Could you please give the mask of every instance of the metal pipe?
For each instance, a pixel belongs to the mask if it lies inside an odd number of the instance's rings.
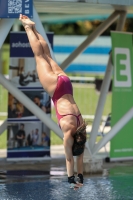
[[[90,135],[89,144],[91,151],[93,147],[95,145],[95,141],[97,136],[98,131],[101,119],[104,106],[106,98],[106,94],[107,95],[110,82],[112,74],[112,69],[113,67],[111,63],[112,57],[112,52],[111,55],[110,55],[106,71],[105,75],[101,89],[99,100],[98,102],[96,111],[94,120],[92,125],[92,129]]]
[[[17,99],[28,109],[44,123],[48,127],[52,130],[61,138],[63,138],[63,134],[61,130],[54,121],[51,120],[41,109],[30,100],[27,96],[14,86],[13,85],[10,81],[7,80],[4,76],[0,74],[0,82],[13,96]]]
[[[123,128],[133,117],[133,106],[119,121],[115,124],[109,133],[105,135],[103,139],[97,144],[95,145],[92,151],[92,153],[93,155],[97,153],[105,144],[109,141]]]
[[[86,40],[74,51],[71,55],[67,57],[65,61],[63,61],[63,62],[60,66],[63,70],[79,55],[91,42],[108,28],[117,18],[120,13],[119,11],[114,11],[110,16],[110,17],[103,22],[90,36],[88,36]]]
[[[127,12],[128,11],[120,11],[120,16],[117,24],[116,31],[122,31],[125,23]]]
[[[2,50],[0,48],[0,73],[2,73]]]
[[[108,92],[108,89],[109,87],[112,74],[112,68],[113,70],[112,61],[112,54],[111,52],[109,59],[106,72],[105,75],[102,85],[99,99],[97,106],[96,113],[95,112],[95,117],[92,127],[89,143],[90,149],[92,149],[94,147],[100,123],[103,111],[105,102],[106,100],[106,96]],[[127,12],[123,11],[120,13],[120,17],[118,21],[117,28],[116,26],[117,31],[121,31],[123,28],[125,21],[126,17],[126,13]]]
[[[5,121],[1,124],[0,129],[0,136],[7,128],[7,121]]]
[[[85,146],[87,148],[88,152],[88,157],[92,158],[92,153],[89,146],[88,141],[86,141]]]
[[[1,19],[0,22],[0,48],[1,48],[6,38],[6,37],[10,30],[15,20],[16,19]]]
[[[53,51],[49,42],[46,34],[43,26],[41,22],[37,12],[34,6],[33,7],[33,20],[35,23],[36,28],[39,33],[41,34],[46,41],[48,45],[50,50],[51,56],[55,62],[56,62],[56,61]]]

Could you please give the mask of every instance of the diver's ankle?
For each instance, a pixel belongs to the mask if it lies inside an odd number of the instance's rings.
[[[83,184],[84,178],[83,179],[83,174],[79,173],[77,176],[77,182]]]
[[[68,177],[68,182],[71,184],[72,183],[76,184],[75,178],[74,174],[73,176]]]

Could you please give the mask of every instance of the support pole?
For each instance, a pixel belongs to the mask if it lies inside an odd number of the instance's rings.
[[[109,18],[104,21],[90,36],[88,36],[86,40],[67,58],[66,59],[60,66],[63,70],[79,55],[82,51],[84,51],[89,44],[102,33],[115,21],[120,13],[119,11],[116,11],[112,13]]]
[[[92,158],[92,153],[89,146],[88,141],[86,141],[85,146],[89,154],[89,157]]]
[[[0,48],[1,48],[7,36],[7,35],[9,32],[15,20],[16,19],[1,19],[0,22]]]
[[[93,155],[97,153],[105,144],[106,146],[106,143],[112,139],[126,124],[133,118],[133,107],[117,122],[112,128],[110,132],[109,130],[109,134],[108,132],[107,135],[105,135],[103,139],[97,144],[95,146],[92,152]]]
[[[112,54],[111,52],[109,59],[105,75],[102,85],[99,99],[97,106],[96,112],[95,115],[94,121],[92,125],[92,129],[90,135],[89,144],[91,151],[93,147],[94,147],[96,138],[97,136],[98,131],[102,115],[104,106],[106,100],[106,96],[108,92],[108,89],[109,87],[112,74],[112,67],[113,69],[112,62]]]
[[[105,102],[106,100],[106,96],[108,92],[108,89],[110,84],[112,73],[113,66],[112,65],[112,54],[111,52],[109,59],[106,72],[105,75],[102,85],[99,99],[95,115],[95,117],[92,127],[92,129],[89,142],[90,149],[92,150],[93,146],[94,147],[100,123],[103,111]],[[125,21],[126,17],[126,13],[127,12],[124,11],[120,12],[120,18],[119,18],[116,30],[119,31],[121,31],[123,28]]]
[[[2,73],[2,50],[0,48],[0,73]]]
[[[17,88],[13,86],[13,84],[9,81],[2,75],[0,73],[0,82],[13,96],[17,99],[28,109],[43,122],[47,126],[52,130],[61,138],[63,138],[63,135],[61,129],[57,126],[55,122],[53,121],[36,105],[24,94],[18,89]]]
[[[4,121],[2,125],[1,123],[0,130],[0,136],[7,128],[7,121]]]
[[[41,34],[46,41],[49,47],[52,59],[56,62],[56,61],[53,51],[49,42],[46,34],[43,26],[41,22],[37,12],[34,6],[33,7],[33,20],[35,23],[37,31]]]

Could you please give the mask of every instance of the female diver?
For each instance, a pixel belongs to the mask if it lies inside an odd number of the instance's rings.
[[[64,136],[64,147],[66,159],[66,165],[68,177],[68,182],[71,184],[70,187],[76,189],[83,185],[83,155],[86,139],[86,125],[74,100],[73,95],[73,91],[71,83],[69,78],[59,66],[55,63],[50,54],[50,51],[48,45],[44,39],[37,31],[35,27],[35,23],[26,16],[21,14],[19,19],[22,23],[27,34],[36,62],[36,66],[40,82],[47,93],[49,94],[53,101],[55,106],[57,119],[60,127],[63,132]],[[74,161],[73,156],[77,156],[77,181],[75,181],[74,170]]]

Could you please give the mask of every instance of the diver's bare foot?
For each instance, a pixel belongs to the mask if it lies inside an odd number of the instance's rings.
[[[27,16],[20,14],[19,20],[21,21],[25,29],[29,27],[31,28],[36,25],[35,24],[35,23],[28,18]]]

